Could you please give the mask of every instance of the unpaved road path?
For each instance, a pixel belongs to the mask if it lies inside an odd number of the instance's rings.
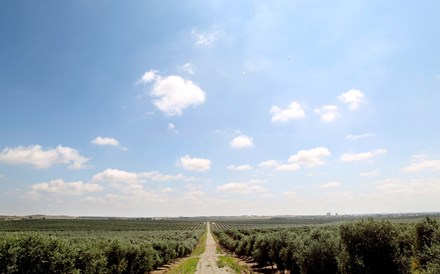
[[[216,244],[211,233],[210,227],[210,223],[208,221],[207,226],[207,233],[206,248],[204,253],[202,254],[197,266],[196,274],[214,274],[233,273],[233,271],[226,267],[220,269],[217,265],[217,259]]]

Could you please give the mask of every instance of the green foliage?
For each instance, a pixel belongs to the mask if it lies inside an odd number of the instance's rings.
[[[49,222],[50,227],[62,228],[60,231],[53,230],[49,231],[42,230],[43,224],[46,220],[39,220],[35,222],[25,222],[29,224],[35,224],[39,233],[29,232],[32,227],[28,227],[26,232],[22,225],[16,225],[19,232],[0,232],[0,273],[77,273],[110,274],[147,273],[170,261],[190,254],[196,245],[205,225],[193,222],[192,230],[177,230],[188,225],[182,226],[183,223],[166,222],[159,225],[155,222],[152,228],[144,227],[142,231],[136,222],[127,221],[125,223],[118,220],[116,227],[118,231],[113,231],[114,228],[107,223],[107,227],[101,227],[95,231],[89,229],[96,224],[84,224],[80,226],[74,221],[73,231],[68,231],[67,222]],[[83,226],[86,231],[76,230]],[[118,230],[125,226],[127,231]],[[165,230],[157,230],[160,226]],[[0,224],[4,227],[9,225]]]
[[[200,239],[191,254],[193,256],[198,256],[202,255],[205,251],[206,247],[207,233],[207,231],[205,231],[200,238]]]
[[[166,273],[171,274],[193,274],[196,272],[197,268],[198,262],[200,259],[199,257],[192,257],[194,258],[189,258],[184,260],[182,263],[177,266],[173,268],[168,272]]]
[[[300,256],[300,263],[301,273],[314,274],[326,274],[339,273],[338,266],[337,257],[339,254],[339,239],[337,235],[331,231],[323,229],[314,229],[304,240],[303,247]]]
[[[440,227],[439,223],[435,220],[427,218],[421,222],[415,225],[414,234],[415,232],[415,238],[414,249],[416,265],[417,265],[416,270],[427,271],[427,273],[440,273]]]
[[[377,221],[369,219],[358,222],[345,224],[340,227],[340,234],[341,238],[342,252],[340,258],[342,273],[357,273],[361,274],[366,273],[403,273],[397,239],[397,232],[394,225],[387,221]]]
[[[228,267],[233,270],[236,274],[246,273],[247,271],[247,267],[239,264],[238,260],[231,256],[219,256],[218,259],[217,264],[219,268]]]
[[[347,273],[351,274],[384,273],[440,273],[440,235],[438,222],[428,219],[416,224],[409,222],[398,223],[394,224],[388,221],[368,219],[345,223],[340,225],[312,226],[287,226],[283,224],[279,226],[271,225],[266,221],[262,224],[252,224],[248,219],[241,225],[238,221],[232,222],[216,222],[213,231],[223,247],[240,256],[250,257],[260,264],[275,267],[282,272],[288,270],[291,274],[300,273]],[[418,263],[421,257],[425,259],[423,268]]]

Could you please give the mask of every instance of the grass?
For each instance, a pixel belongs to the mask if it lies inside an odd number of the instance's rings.
[[[185,260],[181,263],[175,267],[173,268],[168,272],[166,273],[171,274],[191,274],[195,273],[197,268],[198,262],[200,258],[198,257],[192,257]]]
[[[198,256],[202,255],[205,251],[206,246],[207,234],[207,230],[205,230],[205,231],[200,238],[198,243],[194,249],[191,254],[191,256]]]
[[[205,230],[205,231],[201,236],[196,246],[190,255],[191,257],[184,260],[176,266],[172,268],[171,268],[169,272],[166,273],[170,274],[192,274],[196,272],[197,268],[198,262],[200,259],[199,255],[200,256],[205,252],[206,246],[207,234],[207,230]]]
[[[245,266],[240,265],[237,259],[233,257],[229,256],[225,255],[227,256],[219,256],[218,259],[217,263],[219,268],[228,267],[230,268],[238,274],[242,273],[246,273],[247,267]]]

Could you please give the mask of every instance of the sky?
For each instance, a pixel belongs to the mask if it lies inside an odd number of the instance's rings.
[[[288,215],[423,212],[440,211],[440,68],[439,1],[302,1],[232,1],[220,0],[198,1],[97,1],[21,0],[0,2],[0,215],[40,214],[94,216],[140,216]]]

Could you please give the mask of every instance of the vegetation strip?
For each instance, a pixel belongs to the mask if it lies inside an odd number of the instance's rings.
[[[218,260],[217,264],[219,268],[228,267],[232,269],[236,274],[245,273],[246,273],[247,267],[245,266],[240,265],[237,259],[233,257],[228,255],[223,255],[225,256],[218,256]]]
[[[205,230],[205,231],[201,236],[196,246],[193,251],[192,250],[191,256],[198,256],[202,255],[205,251],[206,247],[207,231],[206,227]]]
[[[198,262],[201,259],[198,257],[190,257],[192,258],[188,258],[183,261],[178,265],[177,266],[172,268],[169,272],[166,273],[170,274],[191,274],[195,273],[197,268]]]
[[[175,273],[177,274],[186,273],[190,274],[195,273],[197,269],[197,265],[200,258],[199,256],[203,254],[205,252],[207,235],[207,229],[205,226],[205,230],[204,232],[200,237],[198,242],[196,246],[193,250],[190,256],[192,257],[185,259],[177,265],[175,267],[171,268],[169,272],[166,272],[171,274]]]

